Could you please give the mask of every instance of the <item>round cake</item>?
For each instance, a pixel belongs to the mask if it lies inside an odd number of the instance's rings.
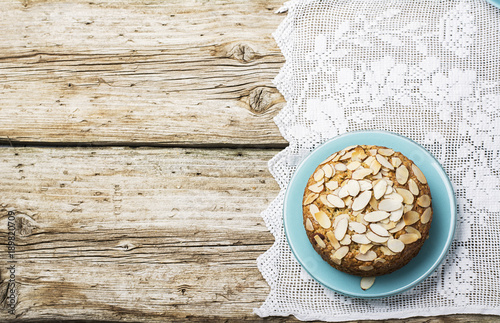
[[[379,146],[356,145],[348,147],[330,156],[318,166],[308,181],[303,197],[303,220],[308,237],[314,248],[332,267],[347,273],[360,276],[377,276],[390,273],[404,266],[417,255],[428,235],[432,220],[431,193],[424,174],[413,162],[402,154],[391,149]]]

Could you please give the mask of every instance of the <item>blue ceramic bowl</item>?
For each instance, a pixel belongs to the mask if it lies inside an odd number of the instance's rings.
[[[453,239],[456,221],[456,203],[454,193],[449,179],[439,163],[428,151],[410,139],[394,133],[379,131],[358,131],[341,135],[330,140],[317,148],[306,158],[299,165],[290,182],[284,199],[284,228],[289,245],[296,258],[306,271],[316,280],[323,285],[335,291],[348,296],[363,298],[377,298],[391,296],[412,288],[430,275],[444,259]],[[360,287],[360,277],[347,274],[335,269],[325,262],[312,246],[308,239],[303,225],[302,206],[303,195],[308,179],[319,164],[333,153],[353,144],[377,145],[391,148],[402,153],[413,161],[424,173],[428,181],[432,196],[433,218],[429,236],[418,255],[402,268],[390,274],[377,277],[375,283],[370,289],[363,291]]]

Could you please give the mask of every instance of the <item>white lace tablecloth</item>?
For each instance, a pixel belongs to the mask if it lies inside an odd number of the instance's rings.
[[[293,315],[302,320],[319,319],[329,321],[396,318],[457,313],[477,313],[500,314],[500,10],[482,0],[400,0],[396,1],[380,0],[304,1],[286,2],[288,14],[274,35],[287,61],[274,82],[289,103],[275,119],[284,137],[290,142],[289,147],[270,160],[269,167],[282,191],[262,215],[276,241],[270,249],[258,258],[258,266],[270,287],[270,293],[263,305],[254,311],[260,316]],[[343,296],[323,287],[304,272],[290,251],[283,231],[282,216],[283,197],[289,181],[299,162],[315,147],[338,134],[363,129],[381,129],[399,133],[420,143],[440,161],[453,183],[459,210],[456,235],[446,260],[428,279],[403,294],[375,300],[357,299]]]

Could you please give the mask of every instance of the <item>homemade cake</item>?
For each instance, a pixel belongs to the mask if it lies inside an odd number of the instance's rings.
[[[377,276],[390,273],[404,266],[417,255],[428,235],[432,220],[431,194],[425,176],[413,162],[402,154],[386,147],[358,145],[348,147],[330,156],[318,166],[308,181],[303,197],[303,217],[305,229],[314,248],[332,267],[347,273],[360,276]]]

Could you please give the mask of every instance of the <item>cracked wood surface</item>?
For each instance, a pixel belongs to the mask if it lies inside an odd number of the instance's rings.
[[[271,34],[284,16],[275,13],[282,1],[216,1],[177,0],[164,2],[111,3],[99,1],[26,1],[0,2],[2,36],[0,40],[0,143],[69,143],[101,145],[121,145],[192,146],[207,145],[284,147],[286,143],[271,118],[284,106],[284,99],[271,82],[285,61]]]

